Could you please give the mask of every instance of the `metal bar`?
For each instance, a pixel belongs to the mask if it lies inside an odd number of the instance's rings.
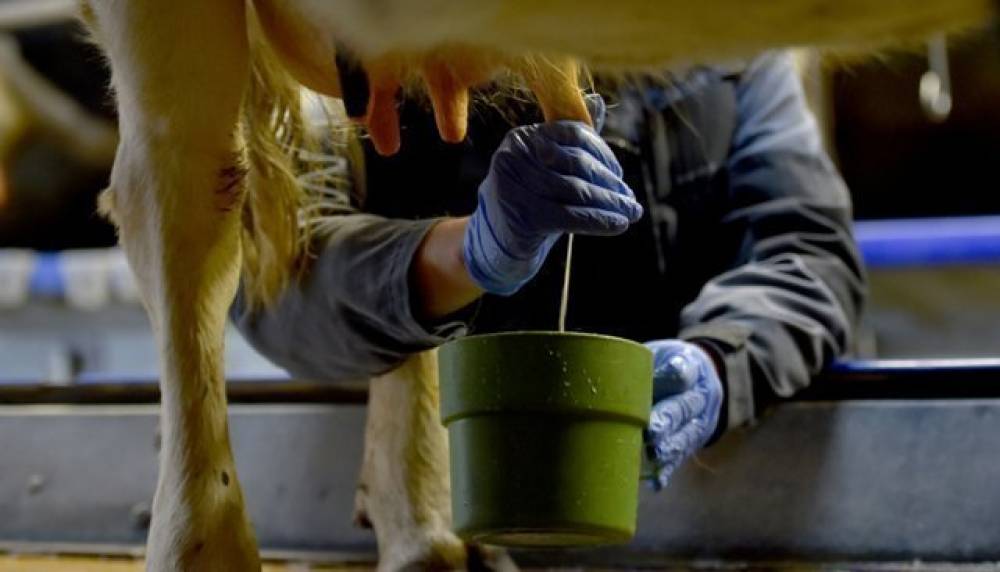
[[[958,375],[968,376],[984,374],[995,375],[1000,374],[1000,358],[944,358],[942,359],[897,359],[875,360],[846,360],[837,362],[830,367],[825,374],[827,378],[836,379],[862,381],[875,378],[884,379],[895,377]]]
[[[0,30],[11,31],[28,27],[59,23],[74,19],[78,14],[78,2],[74,0],[21,0],[13,1],[9,0],[0,4]]]
[[[929,68],[922,76],[919,85],[919,92],[920,102],[928,119],[938,123],[945,121],[951,113],[953,102],[948,56],[947,41],[945,35],[939,33],[928,40],[927,47]]]
[[[34,555],[53,555],[104,558],[111,557],[140,559],[144,557],[145,544],[113,544],[77,542],[11,541],[0,540],[0,554],[8,554],[17,556]],[[275,550],[264,548],[260,550],[262,560],[266,562],[292,562],[300,564],[331,565],[364,565],[371,566],[377,562],[377,553],[372,550],[335,551],[331,550]]]
[[[871,268],[933,267],[962,264],[1000,264],[1000,216],[971,216],[918,219],[894,219],[857,221],[854,225],[854,234],[866,264]],[[30,274],[26,278],[31,295],[38,297],[62,298],[66,292],[65,260],[76,253],[27,253],[32,259]],[[121,255],[117,249],[108,248],[107,257],[111,262]],[[122,275],[119,279],[129,278]]]
[[[90,382],[67,385],[42,383],[0,383],[0,404],[9,405],[52,404],[105,404],[114,405],[159,403],[160,395],[156,379],[133,379],[110,382]],[[363,404],[367,402],[367,389],[365,385],[355,384],[331,384],[272,379],[268,380],[248,380],[232,381],[227,384],[227,396],[231,403],[251,404],[258,403],[294,404],[315,403],[346,404]]]
[[[982,359],[876,360],[843,361],[834,364],[819,376],[808,389],[796,395],[795,400],[889,399],[897,398],[916,399],[959,399],[1000,397],[1000,359]]]
[[[963,264],[992,264],[1000,262],[1000,216],[976,216],[915,219],[900,219],[857,221],[854,226],[855,237],[867,266],[873,268],[929,267]]]
[[[1000,264],[1000,216],[971,216],[918,219],[896,219],[857,221],[854,225],[854,233],[860,250],[867,266],[874,269],[885,269],[915,267],[935,267],[966,264]],[[30,295],[42,298],[63,298],[66,294],[66,259],[78,255],[74,252],[60,253],[44,253],[28,252],[31,262],[30,274],[24,277]],[[120,261],[121,254],[116,248],[108,248],[106,260],[93,262],[107,266],[105,272]],[[119,281],[131,280],[127,273],[117,277]],[[569,268],[570,248],[567,248],[567,273]],[[134,285],[120,285],[130,292]],[[24,251],[16,251],[23,256]]]
[[[1000,359],[984,359],[843,361],[835,364],[819,375],[811,387],[795,396],[793,400],[902,399],[955,399],[1000,397]],[[68,385],[25,381],[0,381],[0,404],[154,404],[159,402],[159,391],[155,377],[108,379],[83,378],[81,382]],[[367,400],[367,385],[363,383],[335,384],[275,378],[232,378],[226,386],[229,402],[246,404],[275,403],[297,404],[312,403],[341,404],[364,404]]]

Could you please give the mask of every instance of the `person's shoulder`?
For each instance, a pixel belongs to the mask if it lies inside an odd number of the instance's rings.
[[[769,50],[760,53],[739,63],[737,67],[732,68],[734,73],[732,77],[737,83],[742,84],[761,81],[773,81],[778,79],[795,77],[797,73],[796,53],[791,50]]]
[[[668,86],[666,90],[676,97],[689,96],[716,84],[726,82],[739,83],[763,70],[772,69],[776,67],[793,67],[793,58],[788,50],[769,50],[747,57],[713,61],[713,62],[673,69],[664,74]]]
[[[734,59],[717,62],[707,67],[716,78],[717,80],[730,81],[735,81],[740,79],[747,71],[756,60],[754,57],[750,59]]]
[[[648,105],[660,109],[676,104],[682,100],[692,98],[696,98],[724,82],[737,79],[740,72],[744,69],[744,65],[731,65],[727,63],[723,65],[718,64],[693,66],[681,68],[672,68],[661,73],[648,76],[641,83],[641,89],[634,92]]]
[[[634,98],[654,108],[663,109],[688,98],[696,98],[723,84],[742,86],[762,78],[786,75],[788,71],[794,70],[793,58],[787,50],[770,50],[746,58],[717,61],[703,64],[674,67],[658,73],[645,74],[631,82],[629,89],[624,90],[618,95],[628,98]]]

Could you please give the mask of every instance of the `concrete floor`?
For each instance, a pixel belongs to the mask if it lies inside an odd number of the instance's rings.
[[[789,562],[757,563],[723,562],[715,561],[698,563],[679,563],[675,566],[649,569],[668,570],[675,572],[760,572],[766,571],[781,572],[998,572],[1000,568],[996,563],[964,563],[960,564],[908,562],[902,563],[833,563],[818,565]],[[69,556],[29,555],[15,556],[0,556],[0,572],[144,572],[142,559]],[[262,572],[372,572],[374,567],[322,565],[305,562],[272,562],[263,564]],[[523,568],[522,572],[547,570],[552,571],[593,572],[599,569],[575,567],[560,567],[562,568],[532,569]]]
[[[144,572],[143,559],[66,556],[34,555],[9,555],[0,557],[0,572],[40,572],[44,571],[89,572]],[[262,572],[308,572],[317,571],[358,572],[374,570],[370,567],[336,566],[317,565],[306,563],[265,563]]]

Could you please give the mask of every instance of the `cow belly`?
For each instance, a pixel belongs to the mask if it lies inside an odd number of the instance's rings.
[[[936,31],[960,28],[986,22],[996,8],[993,0],[771,0],[762,3],[743,0],[712,0],[697,2],[674,0],[623,0],[609,4],[604,0],[476,0],[425,0],[417,3],[412,0],[296,0],[278,3],[284,11],[368,57],[396,51],[421,51],[443,44],[456,43],[517,52],[524,51],[570,54],[602,67],[637,67],[741,55],[766,48],[795,45],[876,45],[921,38]]]

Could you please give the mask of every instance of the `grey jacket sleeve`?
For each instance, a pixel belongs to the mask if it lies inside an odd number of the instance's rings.
[[[463,328],[462,323],[444,324],[430,331],[419,324],[412,313],[408,281],[410,263],[425,234],[438,220],[413,221],[390,219],[364,214],[343,214],[328,220],[315,249],[318,255],[300,282],[290,285],[272,307],[249,309],[240,290],[231,309],[231,317],[242,334],[257,350],[296,377],[315,380],[340,381],[365,378],[390,370],[411,353],[439,345]]]
[[[812,376],[849,348],[865,295],[865,276],[851,232],[850,194],[822,148],[814,120],[805,105],[800,83],[788,56],[771,56],[759,59],[745,74],[737,89],[738,122],[729,164],[730,177],[729,210],[722,224],[735,228],[743,243],[732,269],[712,279],[682,314],[682,338],[706,343],[723,363],[727,394],[724,427],[734,427],[753,419],[761,401],[790,395],[809,384]]]

